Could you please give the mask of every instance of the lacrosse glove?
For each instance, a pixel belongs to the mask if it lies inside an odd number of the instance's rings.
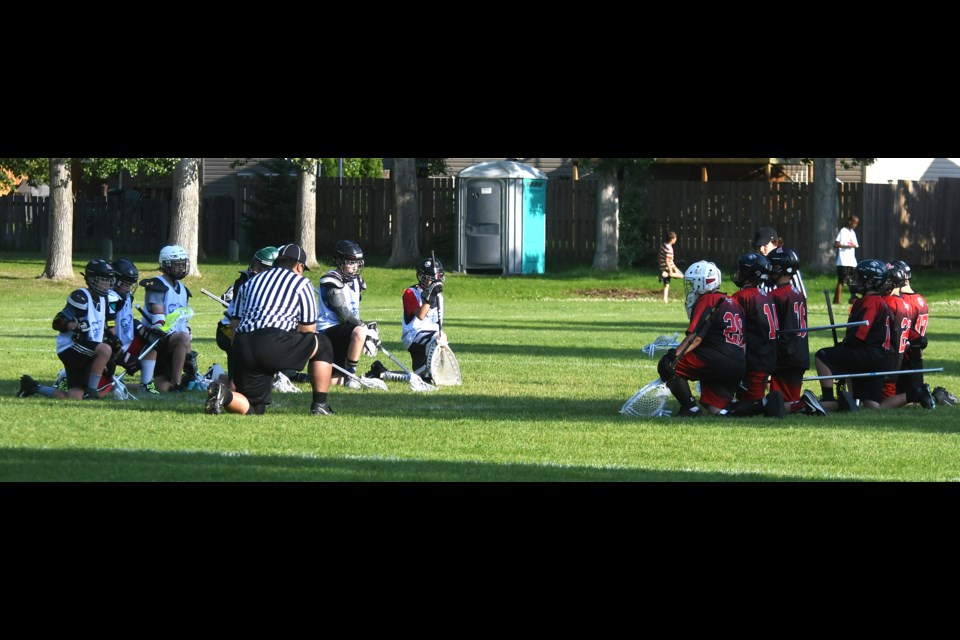
[[[435,306],[437,301],[437,297],[441,292],[442,294],[443,286],[441,282],[433,282],[425,288],[422,297],[423,302],[431,306]]]
[[[928,343],[926,336],[922,336],[917,339],[910,341],[910,346],[915,349],[919,349],[922,350],[926,348]]]
[[[77,319],[77,327],[73,330],[73,334],[72,339],[75,341],[79,341],[83,339],[84,334],[89,331],[90,327],[89,322],[85,319]]]
[[[676,348],[671,348],[660,359],[657,366],[657,371],[660,378],[663,382],[668,382],[675,378],[676,374],[674,369],[676,360]]]
[[[363,348],[363,352],[370,357],[376,357],[379,348],[380,342],[376,321],[367,324],[367,333]]]
[[[140,370],[141,364],[137,357],[128,352],[122,352],[117,360],[117,364],[121,366],[126,370],[127,374],[133,374]]]

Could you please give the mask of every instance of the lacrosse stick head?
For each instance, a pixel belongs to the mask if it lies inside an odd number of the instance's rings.
[[[664,409],[668,400],[672,395],[664,382],[658,378],[644,386],[631,397],[620,409],[620,413],[636,417],[657,417],[671,414]]]
[[[445,386],[453,386],[462,384],[462,379],[458,362],[455,355],[448,344],[438,342],[438,336],[435,336],[428,346],[426,356],[427,364],[431,379],[436,385]]]
[[[166,315],[164,323],[159,330],[165,333],[169,333],[173,331],[185,331],[189,320],[194,316],[194,310],[190,307],[182,307]]]

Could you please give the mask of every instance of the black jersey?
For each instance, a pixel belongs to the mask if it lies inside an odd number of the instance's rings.
[[[746,371],[755,371],[772,372],[776,366],[777,346],[776,342],[778,323],[776,307],[773,296],[757,287],[748,287],[734,293],[732,297],[739,303],[743,310],[744,332],[746,343]]]
[[[805,370],[809,369],[810,360],[809,353],[809,341],[807,332],[797,330],[807,328],[807,318],[806,299],[802,292],[788,282],[774,289],[772,294],[777,310],[777,317],[780,331],[777,340],[777,356],[776,365],[777,369],[784,369],[788,368]]]

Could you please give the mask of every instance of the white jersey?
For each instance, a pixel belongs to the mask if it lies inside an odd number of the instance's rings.
[[[436,332],[440,330],[439,323],[439,313],[436,306],[432,305],[422,320],[413,314],[410,322],[402,321],[402,335],[401,337],[404,348],[409,348],[416,340],[417,334],[421,332],[428,331]],[[414,286],[407,289],[404,295],[408,295],[407,292],[411,292],[421,306],[422,304],[422,290],[418,287]]]
[[[87,289],[78,289],[71,293],[67,300],[67,305],[62,312],[70,320],[81,318],[86,320],[90,326],[84,337],[84,341],[97,342],[102,342],[106,323],[107,296],[95,296]],[[74,341],[74,331],[58,332],[56,346],[57,353],[73,348],[81,353],[92,357],[93,352],[81,343]]]
[[[190,294],[185,285],[179,281],[175,281],[172,285],[162,276],[142,281],[141,285],[145,290],[145,302],[148,312],[152,305],[161,305],[163,309],[163,314],[167,315],[181,308],[188,306]]]
[[[127,350],[134,337],[133,299],[132,295],[128,294],[122,298],[118,292],[111,290],[109,293],[109,304],[115,318],[114,325],[116,334],[122,345],[124,351]]]
[[[359,277],[355,277],[346,282],[338,270],[330,270],[321,277],[317,291],[319,314],[317,321],[317,331],[321,332],[333,326],[339,325],[343,322],[337,312],[327,306],[321,293],[325,285],[338,288],[342,293],[346,307],[353,317],[360,318],[360,304],[362,297],[362,292],[365,287],[364,281]]]
[[[837,257],[836,266],[856,267],[857,263],[855,255],[855,251],[859,246],[856,234],[854,230],[846,227],[842,227],[839,232],[835,241],[841,245],[837,251]],[[852,246],[845,246],[851,244],[852,242]]]

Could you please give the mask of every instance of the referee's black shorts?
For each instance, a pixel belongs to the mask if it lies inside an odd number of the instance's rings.
[[[276,372],[287,369],[302,371],[317,347],[317,336],[313,333],[290,332],[275,328],[267,328],[249,332],[235,334],[231,352],[234,367],[233,378],[237,390],[248,398],[251,405],[270,404],[273,381]]]

